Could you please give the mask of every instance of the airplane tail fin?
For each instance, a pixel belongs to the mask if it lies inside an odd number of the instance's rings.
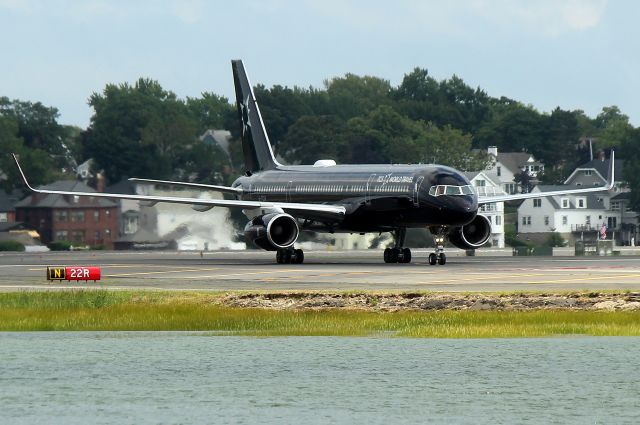
[[[242,144],[245,162],[245,169],[247,173],[252,173],[257,171],[274,169],[279,165],[275,159],[253,91],[252,87],[241,60],[232,60],[232,66],[236,96],[236,104],[241,124]]]

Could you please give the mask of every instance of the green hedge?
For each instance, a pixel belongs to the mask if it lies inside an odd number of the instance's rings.
[[[8,240],[6,241],[0,241],[0,251],[25,251],[25,246],[21,243],[16,241]]]
[[[73,245],[73,242],[69,241],[55,241],[51,242],[47,245],[50,250],[55,251],[69,251],[71,246]]]

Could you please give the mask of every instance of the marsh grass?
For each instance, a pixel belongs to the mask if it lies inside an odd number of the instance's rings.
[[[94,291],[0,293],[0,331],[208,331],[230,335],[273,336],[363,336],[379,335],[423,338],[538,337],[568,335],[627,336],[640,336],[640,312],[606,312],[543,310],[522,312],[508,311],[445,311],[423,312],[419,311],[379,312],[352,310],[279,310],[225,307],[220,304],[221,294],[149,292]]]

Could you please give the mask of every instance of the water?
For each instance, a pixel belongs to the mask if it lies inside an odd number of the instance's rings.
[[[635,424],[640,422],[640,338],[577,338],[456,340],[316,337],[261,338],[212,336],[192,333],[98,332],[53,333],[0,333],[0,424],[58,423],[63,424],[110,423],[368,423],[440,423],[507,424],[518,423]]]

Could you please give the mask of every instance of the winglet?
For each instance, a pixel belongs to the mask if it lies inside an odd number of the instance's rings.
[[[28,182],[26,177],[20,165],[17,157],[15,153],[12,153],[12,155],[17,167],[22,178],[24,183],[30,191],[37,192],[39,192],[37,190],[32,187],[31,186]]]
[[[612,148],[610,156],[609,173],[608,177],[607,190],[609,190],[613,189],[615,181],[615,152]]]

